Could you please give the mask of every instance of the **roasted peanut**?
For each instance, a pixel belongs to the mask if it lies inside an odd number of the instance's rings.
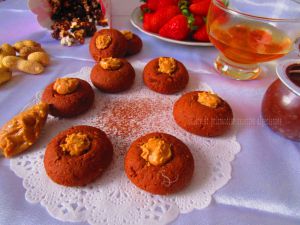
[[[2,64],[0,64],[0,69],[4,69],[8,71],[9,71],[9,68],[6,67]]]
[[[12,46],[6,43],[5,43],[1,45],[1,54],[5,54],[5,56],[15,56],[16,54],[16,52]]]
[[[33,61],[26,60],[19,57],[13,56],[7,56],[2,59],[2,61],[3,65],[8,68],[11,69],[19,70],[20,71],[31,74],[39,74],[43,72],[44,71],[44,67],[40,63]]]
[[[10,81],[12,77],[12,73],[9,69],[5,68],[1,67],[3,68],[0,68],[0,86],[5,83],[9,81],[9,79]]]
[[[23,44],[26,46],[36,46],[40,47],[42,46],[38,43],[32,40],[23,40]]]
[[[10,45],[6,43],[4,45],[3,43],[0,47],[0,69],[2,66],[2,59],[6,56],[15,56],[16,54],[16,53],[13,47]]]
[[[34,41],[30,40],[25,40],[17,42],[12,46],[16,49],[15,50],[19,52],[23,47],[40,47],[42,46],[38,43]]]
[[[27,58],[30,61],[34,61],[39,63],[43,65],[44,66],[48,66],[50,63],[50,59],[49,55],[45,52],[34,52],[30,54],[29,54]]]
[[[25,59],[27,59],[28,55],[35,52],[40,52],[44,51],[41,47],[35,46],[26,46],[22,47],[19,51],[19,56]]]

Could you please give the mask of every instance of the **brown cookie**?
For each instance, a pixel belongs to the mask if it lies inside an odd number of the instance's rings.
[[[114,93],[120,92],[126,90],[130,88],[134,82],[135,77],[135,73],[134,69],[131,65],[126,59],[108,58],[104,58],[98,63],[94,66],[91,72],[90,77],[93,85],[103,92]]]
[[[144,190],[153,194],[157,194],[164,195],[174,193],[180,191],[190,183],[194,170],[194,162],[193,157],[188,147],[181,141],[172,135],[161,133],[151,133],[137,139],[137,140],[132,143],[125,157],[125,171],[128,177],[135,185]],[[156,140],[163,141],[163,146],[169,145],[170,154],[168,159],[166,159],[164,163],[160,165],[153,165],[151,160],[147,161],[144,157],[144,146],[150,143],[150,140]],[[155,157],[151,159],[158,159]]]
[[[180,91],[184,89],[188,83],[189,77],[188,72],[185,67],[182,63],[172,58],[166,57],[162,57],[151,60],[145,67],[143,73],[143,79],[146,86],[152,90],[159,93],[164,94],[172,94]],[[167,62],[170,61],[172,62]]]
[[[113,147],[110,141],[104,132],[96,128],[89,126],[75,126],[61,132],[51,140],[46,149],[44,160],[44,164],[47,175],[55,182],[61,185],[68,186],[83,186],[94,181],[95,179],[99,177],[108,166],[112,160],[113,152]],[[74,134],[79,134],[83,137],[88,137],[88,147],[79,154],[70,154],[74,152],[65,149],[65,146]],[[78,139],[72,139],[72,141],[78,141]],[[70,143],[71,148],[72,143],[74,147],[74,142]]]
[[[42,96],[42,101],[49,104],[49,113],[54,116],[59,117],[73,117],[83,113],[89,109],[92,105],[94,100],[94,91],[89,83],[81,79],[75,78],[71,78],[78,82],[78,86],[72,93],[66,94],[60,94],[54,89],[56,81],[48,85],[45,89]]]
[[[173,115],[175,120],[178,125],[187,131],[194,134],[207,137],[211,137],[218,136],[223,134],[230,129],[232,123],[233,115],[231,108],[227,102],[215,95],[208,92],[197,91],[187,93],[182,96],[175,102],[173,110]]]
[[[118,58],[120,57],[124,57],[127,51],[127,41],[123,34],[119,31],[114,29],[103,29],[95,33],[90,42],[89,48],[91,56],[98,62],[101,58],[114,57]]]
[[[136,54],[140,52],[143,46],[143,43],[140,37],[137,35],[129,31],[125,30],[126,31],[122,31],[123,34],[127,40],[127,49],[126,56],[131,56]]]

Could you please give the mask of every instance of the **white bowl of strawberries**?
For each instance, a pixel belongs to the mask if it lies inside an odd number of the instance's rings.
[[[131,16],[131,23],[138,29],[147,34],[163,40],[180,44],[198,46],[213,46],[209,41],[208,35],[206,29],[206,23],[205,23],[211,0],[144,0],[144,4],[134,10]]]

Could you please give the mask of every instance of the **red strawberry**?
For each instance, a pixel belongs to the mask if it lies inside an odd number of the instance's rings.
[[[194,39],[201,42],[209,42],[209,39],[206,27],[204,24],[203,26],[198,29],[193,35],[193,39]]]
[[[207,16],[207,15],[209,8],[211,0],[205,0],[201,1],[197,3],[191,4],[189,7],[190,12],[194,14],[194,15]]]
[[[198,28],[204,25],[205,23],[205,22],[202,16],[194,16],[194,18],[195,20],[193,25],[198,27]]]
[[[143,17],[143,28],[147,31],[151,31],[151,21],[153,14],[154,13],[145,13]]]
[[[149,9],[153,11],[156,11],[158,6],[159,0],[147,0],[147,4]]]
[[[150,31],[155,33],[159,33],[158,32],[162,26],[164,26],[169,20],[175,16],[180,14],[181,13],[180,9],[176,6],[167,6],[169,7],[162,8],[156,11],[153,15],[150,22]]]
[[[199,3],[197,2],[206,1],[204,0],[190,0],[190,2],[189,0],[190,4]]]
[[[140,7],[140,8],[142,12],[142,14],[148,13],[152,11],[150,10],[147,3],[144,4],[143,3]]]
[[[140,5],[140,8],[143,13],[145,8],[146,10],[148,7],[147,3],[143,3],[145,4]]]
[[[179,0],[159,0],[158,2],[157,9],[159,9],[169,6],[178,6],[178,4]]]
[[[164,37],[171,38],[177,40],[182,40],[186,39],[189,33],[188,21],[186,17],[183,15],[177,15],[170,20],[159,30],[159,34]]]

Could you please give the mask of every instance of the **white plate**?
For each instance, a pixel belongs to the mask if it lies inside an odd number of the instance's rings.
[[[146,34],[162,40],[165,41],[169,42],[183,45],[196,46],[214,46],[209,42],[203,42],[185,41],[180,41],[163,37],[157,34],[146,31],[143,28],[143,23],[141,19],[140,18],[142,15],[140,8],[141,7],[136,7],[138,8],[135,8],[131,15],[131,17],[130,21],[135,28]]]

